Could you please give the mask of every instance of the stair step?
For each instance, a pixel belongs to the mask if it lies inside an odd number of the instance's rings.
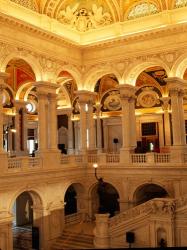
[[[64,230],[62,235],[56,240],[51,249],[52,250],[75,249],[92,249],[94,248],[93,243],[93,235],[82,232],[75,232],[67,230]]]

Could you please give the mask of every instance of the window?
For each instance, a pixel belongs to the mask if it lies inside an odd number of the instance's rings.
[[[136,5],[130,10],[130,11],[128,15],[127,19],[133,19],[149,15],[154,14],[159,12],[159,11],[156,5],[155,5],[151,3],[141,3]]]
[[[147,136],[156,135],[156,122],[153,122],[149,123],[142,123],[142,136]]]
[[[175,5],[176,8],[184,7],[187,6],[187,0],[176,0]]]

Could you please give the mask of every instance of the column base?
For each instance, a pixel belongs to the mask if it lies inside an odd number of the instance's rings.
[[[130,164],[131,162],[131,158],[130,153],[132,152],[131,148],[120,148],[120,163],[125,163]]]
[[[42,160],[43,168],[57,168],[60,164],[60,154],[61,154],[59,150],[53,149],[55,150],[49,150],[45,149],[47,150],[41,150],[37,152],[35,152],[35,156],[40,157]]]

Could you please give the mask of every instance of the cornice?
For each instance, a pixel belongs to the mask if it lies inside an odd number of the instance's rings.
[[[154,27],[150,29],[144,31],[136,32],[129,34],[121,34],[120,38],[119,36],[115,38],[109,38],[106,40],[94,42],[86,45],[86,44],[82,45],[77,42],[73,41],[70,39],[62,37],[61,36],[49,31],[45,31],[45,30],[36,26],[25,22],[14,17],[9,16],[3,13],[0,13],[0,23],[7,26],[15,26],[17,30],[18,29],[25,32],[32,34],[36,36],[60,45],[65,45],[64,46],[77,48],[81,50],[83,50],[87,48],[90,49],[96,48],[100,48],[104,47],[105,48],[118,45],[118,46],[130,43],[136,41],[146,40],[160,37],[169,35],[172,33],[177,33],[186,32],[187,30],[187,23],[183,23],[173,24],[169,23],[161,26],[159,27]]]
[[[164,27],[158,28],[137,33],[128,35],[125,35],[124,37],[109,39],[105,41],[102,41],[95,43],[87,45],[83,45],[84,49],[103,48],[108,48],[112,46],[116,46],[116,43],[119,47],[121,45],[125,45],[138,41],[136,42],[157,38],[161,37],[165,37],[174,33],[175,34],[185,32],[187,32],[187,23],[180,23],[178,24],[170,24]]]
[[[50,41],[54,42],[58,44],[70,47],[75,47],[75,48],[79,47],[79,44],[70,40],[63,38],[60,36],[58,36],[58,35],[35,26],[27,23],[15,18],[2,13],[0,13],[0,24],[6,25],[7,26],[11,25],[17,27],[15,28],[28,33],[29,33],[44,39]]]

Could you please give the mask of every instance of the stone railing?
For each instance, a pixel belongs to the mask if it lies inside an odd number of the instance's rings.
[[[94,163],[98,162],[98,158],[97,160],[98,157],[97,154],[88,154],[88,163]]]
[[[72,225],[78,223],[80,223],[83,219],[83,214],[81,213],[72,213],[74,214],[66,215],[65,218],[65,223],[68,227],[68,225]]]
[[[42,167],[41,159],[38,157],[11,157],[13,158],[8,158],[8,170],[15,171],[22,171],[24,169],[34,169],[40,167]]]
[[[123,223],[128,220],[134,219],[136,217],[145,214],[153,213],[154,214],[167,214],[171,215],[174,213],[175,209],[175,201],[174,199],[166,198],[155,198],[144,203],[127,210],[126,211],[115,216],[109,219],[109,227],[116,227],[118,224]]]
[[[106,157],[106,162],[109,163],[119,163],[120,161],[120,155],[118,154],[107,154]]]
[[[132,163],[146,163],[147,162],[146,155],[147,154],[131,154],[131,159]]]
[[[131,160],[133,164],[151,163],[151,164],[162,163],[170,163],[171,161],[171,157],[170,153],[149,153],[143,154],[143,153],[141,154],[131,154]]]
[[[8,161],[8,169],[21,169],[22,167],[22,162],[23,158],[19,157],[19,158],[14,157],[16,158],[9,158]]]
[[[155,153],[154,155],[154,159],[155,163],[170,163],[170,159],[171,157],[169,153]]]

